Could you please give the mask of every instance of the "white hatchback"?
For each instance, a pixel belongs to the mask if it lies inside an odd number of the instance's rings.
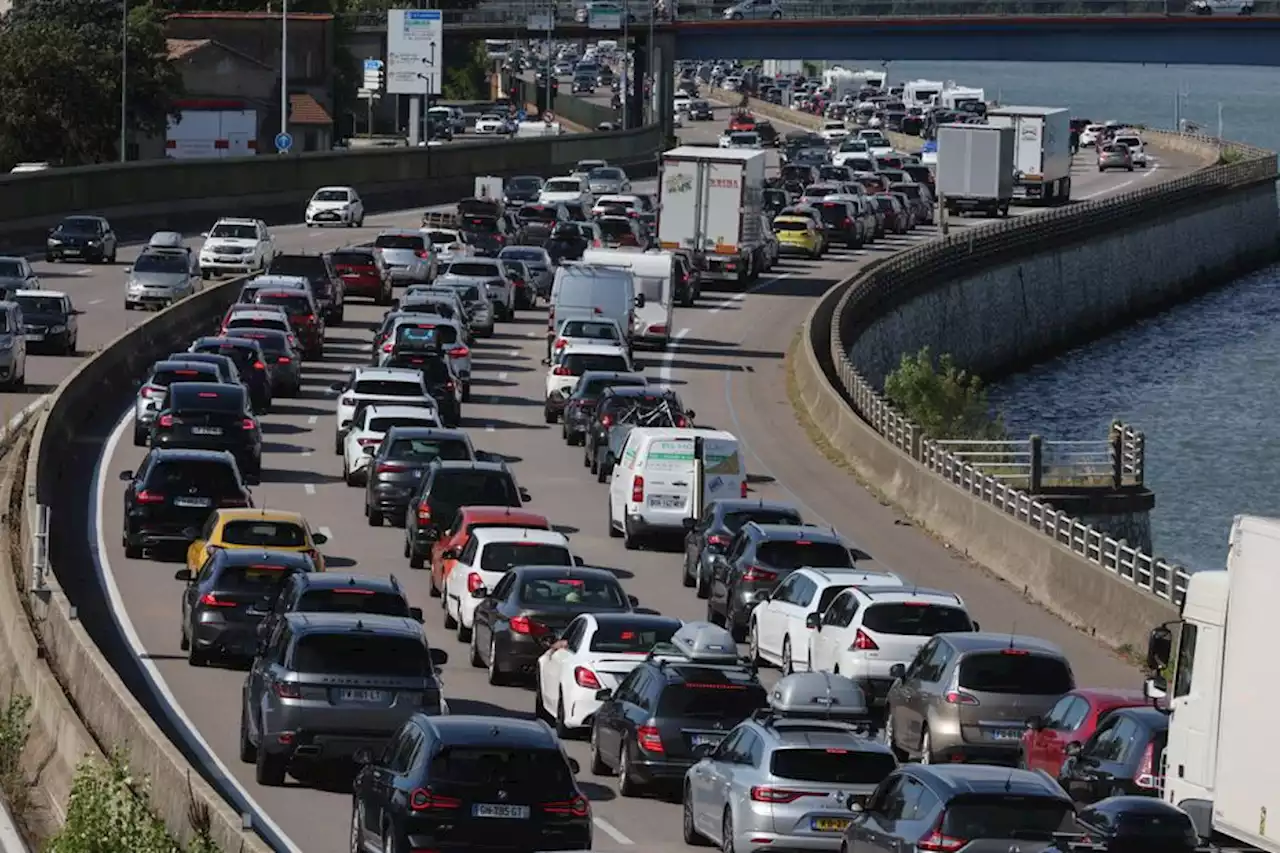
[[[587,371],[607,371],[623,373],[638,372],[623,344],[613,344],[592,340],[580,342],[570,338],[565,346],[553,352],[545,384],[545,396],[547,400],[557,393],[567,396],[576,385],[579,378]]]
[[[435,401],[425,386],[421,371],[401,368],[367,367],[356,367],[347,383],[336,383],[330,386],[332,391],[336,392],[334,455],[343,455],[345,433],[349,430],[357,408],[362,403],[379,403],[435,407]]]
[[[309,201],[305,211],[305,222],[308,227],[328,225],[342,225],[348,227],[358,227],[363,226],[365,215],[363,202],[354,188],[343,186],[329,186],[318,189]]]

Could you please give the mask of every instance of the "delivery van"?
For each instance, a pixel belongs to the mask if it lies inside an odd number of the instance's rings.
[[[640,537],[656,535],[684,535],[686,518],[697,518],[708,502],[720,499],[746,498],[747,492],[747,475],[738,440],[730,432],[695,428],[659,428],[639,427],[631,430],[612,471],[609,499],[609,535],[623,538],[628,550],[637,547]]]
[[[644,297],[644,304],[635,309],[632,333],[635,342],[665,349],[670,343],[673,319],[675,275],[675,262],[673,253],[666,251],[637,251],[622,249],[587,249],[582,256],[582,263],[604,266],[626,268],[633,273],[636,292]]]
[[[636,293],[633,273],[628,269],[573,262],[564,264],[557,268],[551,290],[547,331],[549,348],[559,318],[570,316],[595,317],[614,320],[625,335],[628,354],[633,349],[634,339],[635,311],[647,304],[644,295]]]

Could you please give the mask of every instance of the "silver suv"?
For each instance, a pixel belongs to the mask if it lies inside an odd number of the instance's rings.
[[[1046,714],[1062,695],[1076,687],[1068,659],[1055,645],[1037,638],[1004,633],[940,633],[924,645],[909,665],[895,664],[889,674],[896,679],[887,696],[887,741],[900,757],[918,757],[922,763],[969,761],[1017,766],[1026,719],[1033,716]]]
[[[437,673],[448,657],[442,650],[429,648],[419,622],[407,617],[352,613],[289,613],[261,643],[243,687],[239,742],[240,760],[255,763],[258,784],[278,787],[296,760],[314,763],[348,760],[361,748],[377,753],[396,730],[415,713],[447,713]]]

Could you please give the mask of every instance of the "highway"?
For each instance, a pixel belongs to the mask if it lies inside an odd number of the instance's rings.
[[[698,414],[698,423],[730,430],[743,442],[756,496],[796,503],[809,520],[834,525],[887,568],[922,584],[957,591],[985,629],[1037,634],[1065,648],[1083,685],[1134,685],[1136,671],[913,527],[816,451],[792,413],[785,385],[783,356],[814,299],[869,260],[930,238],[931,228],[858,251],[835,251],[822,262],[784,262],[746,293],[706,292],[697,308],[676,310],[677,344],[665,353],[644,353],[648,376],[673,386]],[[87,530],[77,529],[129,647],[222,765],[300,852],[317,853],[346,850],[351,795],[338,782],[327,792],[289,782],[285,788],[261,788],[253,782],[253,767],[237,760],[237,728],[243,671],[227,668],[192,669],[179,649],[179,598],[183,585],[171,578],[179,564],[126,559],[120,542],[122,518],[120,471],[136,468],[144,453],[127,439],[131,401],[120,400],[114,417],[84,435],[78,449],[95,467],[92,482],[66,484],[83,494]],[[533,695],[529,689],[492,687],[466,660],[466,649],[443,629],[438,600],[428,598],[428,573],[411,571],[401,553],[403,533],[393,527],[369,528],[361,512],[361,492],[342,483],[340,458],[332,453],[336,406],[329,388],[354,365],[367,363],[369,339],[383,310],[354,299],[343,327],[330,329],[324,360],[306,364],[303,396],[278,402],[265,421],[264,482],[254,489],[256,505],[298,510],[331,539],[324,549],[330,570],[396,574],[407,586],[413,603],[424,607],[430,644],[450,652],[443,682],[452,712],[532,715]],[[478,448],[505,454],[534,500],[529,506],[568,530],[575,550],[590,564],[611,567],[644,605],[684,619],[704,618],[704,604],[680,584],[678,553],[650,549],[628,553],[607,533],[602,490],[582,469],[580,449],[564,447],[559,428],[542,423],[542,396],[545,313],[538,309],[500,326],[494,338],[475,344],[475,400],[464,408],[464,421]],[[582,788],[593,801],[597,850],[682,851],[677,806],[657,799],[619,799],[611,780],[588,775],[586,743],[574,742],[567,748],[583,764]],[[130,249],[116,268],[37,265],[48,286],[66,289],[87,313],[81,319],[81,349],[92,350],[147,315],[123,311],[123,268],[137,251]],[[329,230],[292,226],[272,228],[278,246],[287,251],[331,249],[371,238],[382,226],[416,226],[421,210],[370,216],[363,230]],[[1187,172],[1191,161],[1158,152],[1159,167],[1146,173],[1098,175],[1086,157],[1076,166],[1075,195],[1085,199]],[[30,394],[10,395],[17,405],[66,376],[75,360],[35,357],[29,365]],[[721,132],[721,119],[683,129],[682,139],[709,142]],[[957,228],[982,222],[962,219]]]

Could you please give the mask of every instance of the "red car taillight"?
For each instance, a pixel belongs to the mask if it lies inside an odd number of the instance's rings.
[[[163,494],[150,492],[145,489],[136,494],[136,500],[142,504],[157,504],[162,503],[167,499]]]
[[[532,636],[536,637],[545,635],[549,633],[549,629],[544,625],[525,616],[518,616],[511,619],[509,623],[511,630],[518,634]]]
[[[638,475],[633,477],[631,493],[631,501],[635,503],[643,503],[645,495],[644,488],[644,478]]]
[[[460,808],[461,800],[457,798],[439,795],[426,788],[420,788],[412,791],[409,797],[409,804],[412,811],[417,812],[440,810],[451,810]]]
[[[651,725],[644,725],[637,728],[637,745],[646,752],[660,754],[665,752],[658,727]]]
[[[574,672],[575,682],[581,687],[592,690],[597,690],[602,687],[595,673],[587,667],[577,666]]]
[[[741,580],[750,582],[765,581],[771,581],[776,579],[777,574],[774,572],[755,565],[749,565],[743,575]]]
[[[233,607],[238,606],[236,602],[227,601],[217,598],[215,593],[210,592],[203,595],[200,600],[201,605],[209,607]]]
[[[484,585],[482,577],[477,572],[472,572],[468,574],[467,581],[467,588],[469,593],[474,593],[476,590]]]
[[[567,801],[554,801],[543,804],[542,808],[547,814],[568,815],[575,817],[587,817],[590,813],[590,807],[588,799],[580,794]]]
[[[856,631],[854,642],[850,645],[850,650],[860,651],[867,650],[878,650],[878,646],[872,638],[860,629]]]

